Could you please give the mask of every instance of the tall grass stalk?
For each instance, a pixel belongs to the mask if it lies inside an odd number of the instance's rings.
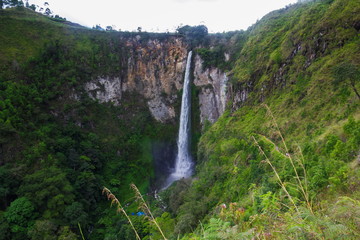
[[[298,184],[299,187],[305,199],[308,209],[313,213],[312,207],[309,200],[309,195],[306,187],[305,189],[304,187],[298,173],[294,163],[294,161],[290,153],[284,138],[282,134],[275,118],[271,110],[267,104],[263,104],[264,106],[267,110],[272,119],[274,125],[275,125],[277,132],[277,133],[280,137],[284,146],[286,153],[285,155],[289,160],[294,170]],[[306,172],[303,164],[300,165],[303,167],[304,172]]]
[[[122,206],[120,202],[116,197],[115,195],[111,193],[111,192],[108,188],[104,187],[103,188],[103,192],[102,190],[103,195],[104,193],[106,194],[108,199],[111,200],[111,205],[115,204],[117,208],[117,212],[120,213],[120,212],[124,214],[131,226],[135,234],[137,239],[140,240],[142,240],[141,239],[136,230],[131,220]]]
[[[162,236],[164,240],[168,240],[167,239],[164,234],[162,230],[154,217],[150,209],[146,203],[140,192],[136,186],[135,184],[130,184],[131,188],[133,189],[138,200],[140,200],[140,206],[147,215],[149,217],[150,221],[154,223],[158,229]]]
[[[200,220],[199,219],[199,223],[201,228],[201,234],[204,238],[205,236],[205,232],[204,227]]]
[[[305,158],[304,158],[302,150],[300,146],[298,145],[299,154],[301,157],[298,162],[303,170],[304,175],[304,179],[305,191],[307,195],[306,195],[308,200],[307,203],[308,207],[311,212],[311,213],[315,213],[313,211],[311,202],[309,197],[308,184],[307,172],[305,168]]]
[[[253,140],[254,140],[255,144],[259,149],[262,155],[264,155],[265,159],[266,159],[265,161],[270,165],[276,176],[280,184],[280,185],[285,193],[288,197],[291,202],[298,213],[299,213],[299,211],[293,199],[287,190],[276,169],[271,162],[264,151],[263,151],[261,147],[257,141],[254,136],[252,136]]]
[[[81,227],[80,223],[78,223],[78,227],[81,235],[82,236],[82,240],[85,240]]]

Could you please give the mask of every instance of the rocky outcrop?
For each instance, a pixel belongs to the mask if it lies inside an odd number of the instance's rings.
[[[165,122],[175,117],[175,112],[174,107],[170,104],[166,104],[163,98],[157,96],[147,102],[149,109],[154,118],[161,122]]]
[[[111,102],[115,104],[113,105],[119,105],[120,103],[121,98],[122,94],[122,82],[120,78],[100,78],[99,76],[99,78],[86,83],[84,88],[88,93],[91,98],[99,100],[100,103]]]
[[[253,86],[251,82],[246,82],[248,83],[239,83],[232,85],[234,84],[229,84],[228,88],[228,96],[232,103],[231,108],[232,112],[244,105],[247,100],[249,95],[253,90]],[[263,86],[261,89],[261,97],[263,97],[263,93],[264,89],[267,86]]]
[[[157,39],[150,39],[145,41],[139,36],[127,39],[119,39],[120,44],[125,44],[128,50],[128,55],[125,60],[126,63],[120,75],[115,77],[99,77],[86,83],[84,88],[90,97],[97,100],[102,103],[111,102],[115,105],[121,105],[121,99],[124,92],[136,92],[143,96],[153,117],[160,122],[167,122],[176,118],[175,113],[174,104],[177,99],[177,93],[183,86],[183,78],[185,70],[188,50],[182,38],[171,36],[161,40]],[[203,69],[203,61],[198,54],[194,58],[194,84],[201,89],[199,94],[200,118],[202,124],[207,120],[214,123],[225,110],[226,102],[226,87],[228,79],[227,75],[222,71],[215,67]]]
[[[170,36],[164,39],[153,39],[143,40],[140,35],[127,39],[119,39],[119,44],[125,44],[128,50],[126,65],[119,76],[115,77],[100,77],[86,83],[84,87],[90,97],[94,99],[98,99],[101,102],[111,102],[116,105],[121,105],[122,92],[137,92],[145,98],[151,113],[155,119],[161,122],[166,122],[175,118],[175,114],[174,103],[177,98],[177,91],[182,88],[183,79],[183,75],[186,66],[187,50],[187,45],[183,42],[181,38]]]
[[[155,119],[161,122],[165,122],[175,118],[174,102],[177,98],[177,91],[182,88],[184,71],[185,71],[187,55],[187,45],[179,38],[172,37],[162,41],[156,39],[150,40],[145,44],[139,44],[140,38],[132,39],[126,43],[130,50],[130,56],[128,60],[127,78],[123,87],[124,91],[134,91],[138,92],[146,98],[149,109]]]
[[[228,78],[226,74],[217,68],[203,68],[203,61],[198,54],[195,56],[194,79],[194,84],[201,88],[199,95],[200,115],[200,119],[202,124],[207,120],[213,123],[221,116],[225,109],[226,105],[227,96],[226,95]]]

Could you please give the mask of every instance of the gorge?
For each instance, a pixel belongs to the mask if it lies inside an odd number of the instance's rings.
[[[136,239],[132,226],[142,239],[359,239],[360,135],[360,102],[357,94],[360,88],[360,39],[360,7],[357,0],[317,0],[297,3],[268,14],[247,30],[209,35],[205,26],[183,26],[173,33],[123,32],[88,29],[61,19],[51,18],[22,7],[0,9],[0,239]],[[112,191],[111,204],[102,192],[104,187]],[[139,192],[151,210],[151,216],[139,198]],[[135,193],[129,184],[135,184],[139,191]]]

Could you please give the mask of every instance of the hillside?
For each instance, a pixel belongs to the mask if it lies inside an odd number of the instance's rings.
[[[0,145],[1,149],[0,162],[0,206],[0,239],[57,239],[63,237],[67,239],[77,239],[80,233],[78,226],[79,222],[88,239],[104,239],[105,233],[113,234],[113,227],[118,221],[113,209],[109,209],[106,197],[102,195],[102,187],[107,186],[123,200],[133,197],[128,187],[130,183],[135,183],[142,192],[149,191],[150,181],[154,181],[154,172],[151,142],[156,142],[161,146],[175,141],[175,123],[160,124],[152,117],[144,97],[137,91],[120,92],[121,104],[114,100],[104,101],[93,98],[93,94],[97,95],[97,89],[86,90],[86,83],[102,77],[106,79],[126,72],[130,74],[127,57],[131,55],[132,48],[125,45],[120,38],[133,39],[134,33],[121,34],[96,31],[53,21],[46,17],[23,8],[13,8],[0,11],[0,47]],[[142,43],[134,43],[140,52]],[[162,39],[162,34],[156,34],[157,39]]]
[[[110,32],[87,29],[72,23],[54,20],[24,8],[13,8],[0,11],[0,239],[137,239],[126,217],[116,212],[102,192],[104,185],[119,199],[141,239],[173,239],[359,239],[360,232],[360,5],[358,0],[321,0],[295,4],[270,13],[247,30],[220,34],[207,34],[203,26],[182,28],[177,34]],[[196,161],[196,169],[193,178],[178,181],[165,191],[153,194],[173,164],[183,78],[188,50],[194,50],[195,55],[192,61],[192,152]],[[133,182],[146,199],[161,229],[161,234],[150,216],[136,216],[142,206],[129,186]]]
[[[360,123],[359,106],[360,70],[359,5],[357,1],[316,1],[304,4],[298,4],[269,14],[247,31],[247,38],[236,61],[231,69],[231,83],[228,94],[228,109],[222,117],[204,133],[199,144],[197,174],[191,185],[178,184],[174,190],[179,197],[169,200],[171,209],[177,216],[176,232],[192,231],[197,225],[197,230],[183,239],[249,239],[253,237],[261,239],[355,239],[359,237],[359,169]]]

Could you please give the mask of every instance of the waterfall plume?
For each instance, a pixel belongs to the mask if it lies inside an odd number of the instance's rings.
[[[192,50],[188,54],[185,74],[184,81],[182,98],[180,118],[180,123],[178,136],[177,145],[178,150],[175,163],[175,168],[174,170],[167,179],[165,183],[165,188],[169,187],[173,182],[178,180],[182,178],[186,178],[192,176],[193,163],[192,158],[190,152],[190,147],[191,121],[191,116],[190,118],[191,110],[191,102],[190,79],[190,70],[191,66]]]

